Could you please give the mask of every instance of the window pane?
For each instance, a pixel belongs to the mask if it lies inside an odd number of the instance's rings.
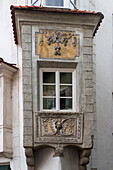
[[[43,72],[43,83],[55,83],[55,72]]]
[[[72,86],[60,86],[60,97],[67,97],[65,96],[69,97],[72,97]]]
[[[43,109],[55,109],[56,107],[56,99],[54,98],[44,98],[43,101]]]
[[[63,110],[64,109],[65,110],[72,109],[72,99],[66,98],[60,98],[60,109]]]
[[[72,73],[62,73],[61,71],[60,76],[60,84],[72,84]]]
[[[43,88],[43,96],[55,96],[56,95],[55,86],[56,85],[44,85]]]
[[[46,0],[46,5],[49,6],[63,6],[63,0]]]
[[[70,3],[70,9],[75,9],[73,5]],[[75,5],[76,5],[76,0],[71,0]]]
[[[2,165],[4,166],[0,166],[0,170],[11,170],[9,165]]]

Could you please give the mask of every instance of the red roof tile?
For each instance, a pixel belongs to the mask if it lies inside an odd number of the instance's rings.
[[[93,15],[100,15],[100,19],[97,25],[97,26],[94,31],[93,35],[94,37],[99,27],[101,22],[103,21],[101,20],[105,17],[104,16],[101,12],[90,11],[82,10],[75,9],[71,10],[64,9],[48,8],[43,7],[39,6],[13,6],[13,4],[10,8],[11,10],[12,18],[13,28],[14,36],[15,44],[18,44],[17,33],[16,29],[15,16],[15,9],[20,10],[36,11],[42,12],[40,11],[45,12],[60,13],[64,13],[75,14],[79,14],[84,15],[82,14]]]

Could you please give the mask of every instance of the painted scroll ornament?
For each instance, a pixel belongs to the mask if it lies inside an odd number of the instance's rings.
[[[67,46],[69,40],[72,38],[72,44],[74,49],[77,45],[77,38],[73,36],[75,35],[72,33],[63,33],[56,31],[51,35],[49,35],[48,32],[42,32],[41,35],[42,33],[40,40],[40,46],[43,46],[43,36],[46,38],[47,42],[47,43],[50,47],[51,44],[56,44],[55,49],[55,50],[54,54],[57,55],[61,55],[61,48],[60,44],[64,44],[62,45]]]

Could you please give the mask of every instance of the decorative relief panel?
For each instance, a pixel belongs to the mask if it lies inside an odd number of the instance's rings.
[[[34,116],[35,128],[34,127],[35,133],[35,143],[41,142],[52,143],[57,143],[55,142],[62,143],[82,143],[82,134],[83,118],[83,114],[81,113],[57,113],[39,112],[35,112]]]
[[[59,118],[61,119],[57,118],[55,119],[49,118],[45,118],[47,119],[42,118],[41,121],[42,136],[54,136],[52,135],[59,136],[70,136],[74,137],[76,134],[76,129],[75,127],[77,122],[76,119],[65,119]]]
[[[45,30],[40,30],[40,32],[38,33],[36,33],[36,54],[39,54],[41,58],[52,58],[71,59],[75,59],[76,56],[79,56],[79,36],[72,32],[55,31]]]

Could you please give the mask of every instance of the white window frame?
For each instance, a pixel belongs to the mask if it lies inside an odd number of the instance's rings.
[[[70,2],[70,0],[63,0],[63,2],[64,6],[47,6],[46,4],[46,0],[39,0],[37,3],[39,6],[42,2],[42,6],[47,7],[60,8],[72,8],[73,10],[73,7]],[[74,0],[71,1],[74,3]],[[31,1],[32,1],[33,0],[31,0]],[[34,1],[35,1],[36,0],[34,0]],[[31,3],[32,5],[32,2]]]
[[[40,68],[40,78],[39,76],[40,82],[39,80],[40,84],[40,111],[55,111],[59,112],[57,111],[64,112],[75,112],[76,110],[76,69],[68,69],[58,68],[60,69],[56,68]],[[55,72],[56,74],[55,79],[56,77],[56,82],[55,80],[56,84],[56,109],[43,109],[43,72]],[[60,103],[59,88],[59,73],[62,72],[71,72],[72,74],[72,109],[68,110],[60,110]]]
[[[63,0],[63,2],[64,6],[47,6],[49,7],[62,8],[69,8],[70,4],[69,0]],[[47,8],[46,1],[47,0],[42,0],[43,7],[44,6],[46,6]]]

